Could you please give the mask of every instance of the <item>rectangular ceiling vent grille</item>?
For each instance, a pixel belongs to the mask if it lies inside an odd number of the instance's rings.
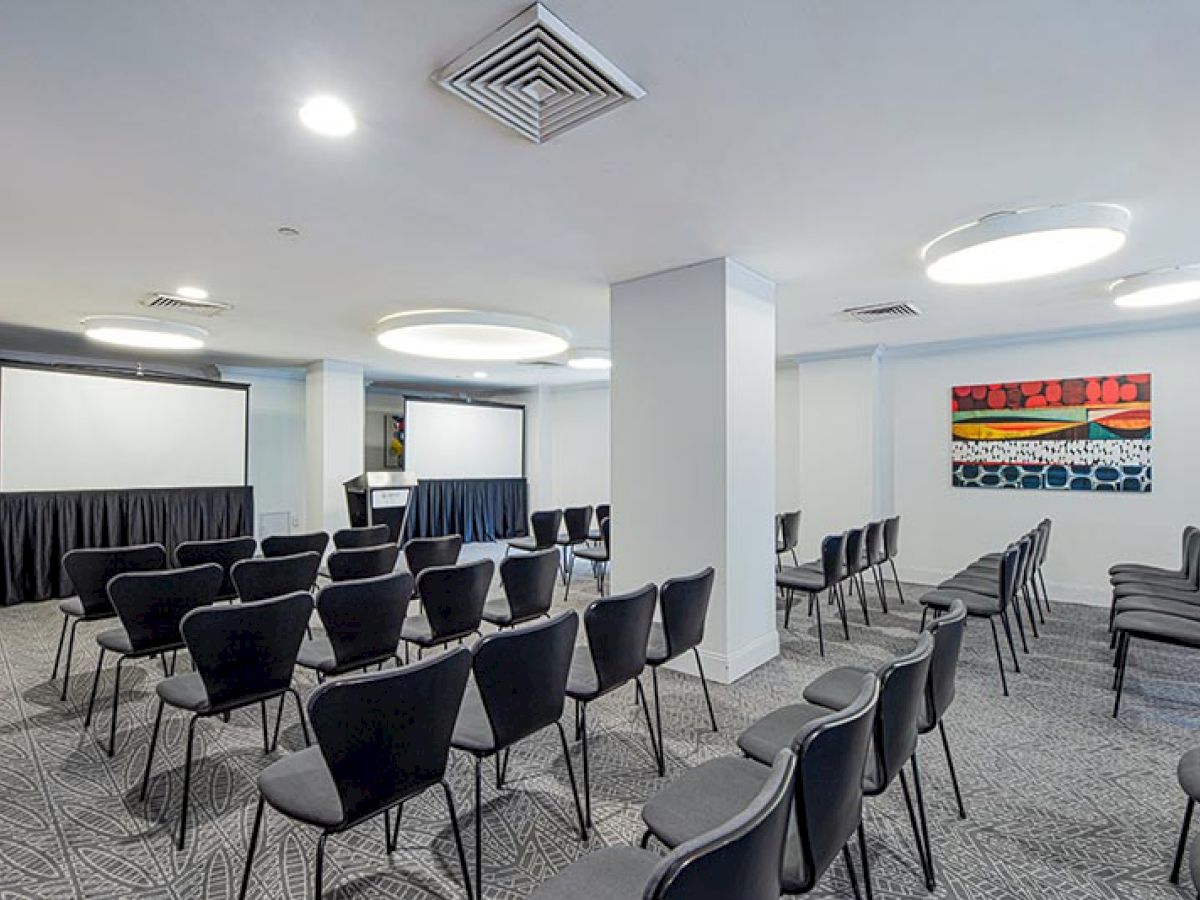
[[[540,3],[535,3],[431,76],[442,87],[538,144],[629,102],[644,97],[645,91]]]
[[[851,307],[842,310],[843,314],[855,321],[868,324],[885,321],[913,318],[921,315],[920,309],[909,303],[883,303],[879,304]]]
[[[232,309],[232,305],[214,300],[200,300],[185,298],[177,295],[165,293],[156,293],[150,295],[141,301],[141,305],[153,310],[187,313],[211,318]]]

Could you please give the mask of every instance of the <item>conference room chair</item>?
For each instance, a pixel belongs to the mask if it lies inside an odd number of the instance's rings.
[[[1170,877],[1171,883],[1178,884],[1180,871],[1188,840],[1188,836],[1196,802],[1200,797],[1200,748],[1195,748],[1183,754],[1177,766],[1177,776],[1180,787],[1188,797]],[[1200,882],[1197,882],[1197,890],[1200,891]],[[1197,854],[1193,849],[1193,861]]]
[[[388,525],[384,524],[356,527],[341,529],[335,532],[332,539],[335,548],[339,550],[373,547],[390,543],[390,530]]]
[[[785,554],[790,554],[793,566],[799,566],[796,549],[799,542],[801,511],[796,511],[779,514],[778,519],[779,525],[776,543],[777,569],[782,569],[782,562],[780,558]]]
[[[183,647],[179,623],[193,609],[211,605],[217,600],[224,574],[220,564],[206,563],[201,565],[157,572],[136,572],[117,575],[108,583],[108,594],[120,624],[96,635],[99,652],[84,724],[85,729],[90,727],[105,655],[110,652],[116,656],[109,737],[107,756],[114,756],[121,681],[121,666],[127,660],[161,656],[165,675],[169,674],[165,654],[172,653],[172,672],[176,652]]]
[[[1131,647],[1135,639],[1195,650],[1200,649],[1200,614],[1182,615],[1136,610],[1117,613],[1112,626],[1116,637],[1116,670],[1114,678],[1115,695],[1112,717],[1118,717]]]
[[[506,556],[511,549],[526,552],[536,552],[555,547],[563,517],[563,510],[555,509],[553,510],[542,510],[533,512],[530,518],[530,527],[526,536],[512,539],[506,542]]]
[[[1020,602],[1023,597],[1029,612],[1031,628],[1034,636],[1038,637],[1037,626],[1027,591],[1035,553],[1033,534],[1026,534],[1016,541],[1019,552],[1014,588],[1011,599],[1011,607],[1024,653],[1029,654]],[[986,565],[985,569],[969,567],[938,585],[938,589],[961,592],[965,591],[997,598],[1001,592],[996,576],[1000,568],[1001,562],[983,564],[976,562],[973,566]]]
[[[560,551],[562,575],[565,587],[564,603],[569,592],[574,563],[574,550],[586,544],[591,530],[593,511],[591,506],[566,508],[563,513],[563,523],[566,534],[556,534],[556,543]]]
[[[60,601],[58,607],[63,617],[54,664],[50,680],[56,680],[66,640],[66,653],[60,699],[65,701],[69,684],[76,632],[81,623],[108,620],[116,616],[106,590],[108,582],[117,575],[129,572],[164,570],[167,566],[166,551],[162,545],[157,543],[118,548],[73,549],[63,555],[63,566],[76,594]]]
[[[1007,548],[995,575],[995,594],[985,594],[964,590],[935,589],[927,592],[920,599],[923,609],[921,628],[924,628],[926,617],[931,609],[937,614],[946,614],[957,600],[965,606],[968,617],[987,619],[991,628],[1004,697],[1009,695],[1004,660],[995,623],[996,617],[1001,620],[1010,650],[1014,671],[1019,674],[1020,667],[1008,618],[1008,607],[1013,605],[1022,552],[1015,543]]]
[[[576,741],[581,740],[586,824],[590,828],[592,823],[587,712],[590,704],[631,682],[635,684],[636,696],[643,709],[654,761],[659,776],[665,771],[650,716],[649,706],[640,678],[645,668],[649,635],[656,604],[657,589],[652,583],[632,592],[598,599],[590,603],[583,616],[587,644],[575,647],[565,695],[574,701],[576,714]]]
[[[255,705],[260,707],[264,752],[270,753],[277,745],[286,692],[293,696],[306,744],[310,741],[299,694],[290,686],[297,655],[313,606],[312,596],[306,591],[251,603],[195,609],[185,615],[180,626],[183,639],[194,664],[194,671],[167,677],[155,685],[159,700],[139,798],[146,798],[163,713],[166,705],[189,713],[177,849],[182,850],[185,844],[196,724],[203,718],[226,714]],[[279,699],[273,737],[268,738],[267,700]]]
[[[558,554],[552,547],[535,552],[506,558],[500,564],[499,569],[504,596],[488,599],[483,608],[482,619],[499,628],[513,627],[548,615],[553,601],[553,594],[558,574]]]
[[[776,585],[785,593],[785,629],[789,628],[794,596],[797,591],[807,594],[809,599],[809,615],[815,612],[820,656],[825,656],[821,603],[821,592],[828,592],[829,601],[836,604],[843,626],[845,638],[849,642],[850,636],[843,595],[838,586],[846,567],[845,552],[847,541],[847,534],[826,536],[822,541],[820,560],[798,567],[788,567],[777,572]]]
[[[904,598],[901,584],[896,567],[895,560],[899,552],[900,516],[895,516],[884,519],[884,528],[883,532],[885,553],[886,559],[890,566],[900,603],[904,605]]]
[[[1042,569],[1047,554],[1051,528],[1051,520],[1044,519],[1026,535],[1032,543],[1032,548],[1024,570],[1019,577],[1019,590],[1026,603],[1031,620],[1033,619],[1033,610],[1030,603],[1035,607],[1041,622],[1045,624],[1045,613],[1050,611],[1048,595],[1045,591],[1045,584]],[[993,574],[999,565],[1002,552],[988,553],[966,568],[963,573],[984,574]]]
[[[813,891],[840,853],[855,897],[861,896],[849,848],[856,833],[859,840],[860,859],[868,898],[873,896],[863,817],[863,781],[879,700],[879,685],[874,675],[861,675],[857,694],[845,709],[836,711],[817,709],[788,735],[767,768],[757,757],[722,757],[694,767],[670,783],[647,803],[641,814],[647,829],[642,839],[643,848],[652,837],[669,848],[682,848],[718,823],[738,813],[761,790],[783,754],[796,760],[790,793],[794,827],[789,827],[778,871],[780,882],[773,896],[805,894]],[[734,888],[713,897],[743,897],[737,887],[738,871],[729,872]]]
[[[257,549],[257,541],[251,535],[224,539],[182,542],[175,547],[175,565],[184,568],[211,563],[221,566],[223,575],[216,601],[231,601],[237,598],[237,590],[232,581],[232,568],[236,563],[253,557]]]
[[[595,526],[589,530],[589,543],[595,543],[601,541],[602,537],[599,525],[604,520],[610,518],[611,512],[611,505],[606,503],[596,505],[594,513]]]
[[[486,558],[463,564],[427,568],[416,578],[416,590],[421,602],[419,614],[407,616],[400,636],[405,643],[405,658],[407,663],[410,644],[416,647],[419,660],[424,650],[479,635],[483,612],[495,567],[493,561]]]
[[[600,522],[601,541],[600,545],[580,547],[573,551],[573,556],[578,559],[584,559],[592,564],[598,591],[602,597],[605,591],[606,577],[611,557],[610,552],[610,518],[605,518]]]
[[[1158,566],[1129,562],[1115,564],[1108,569],[1111,584],[1115,585],[1123,581],[1144,581],[1148,575],[1151,580],[1158,579],[1165,581],[1181,581],[1190,582],[1194,565],[1190,550],[1194,536],[1200,533],[1200,529],[1193,525],[1187,525],[1182,532],[1181,563],[1177,570]]]
[[[395,572],[375,577],[330,584],[318,591],[315,602],[316,611],[322,625],[324,636],[303,642],[298,652],[297,665],[314,671],[320,680],[396,660],[407,609],[413,590],[413,578],[408,572]]]
[[[716,900],[777,900],[782,890],[782,865],[795,779],[796,758],[790,751],[781,751],[753,798],[717,826],[680,845],[664,857],[644,849],[612,847],[588,855],[535,890],[530,900]]]
[[[237,562],[231,567],[231,577],[241,603],[253,603],[302,591],[310,591],[316,581],[321,559],[317,551],[305,551],[286,556],[254,558]]]
[[[400,549],[396,544],[389,543],[377,546],[332,551],[327,560],[328,573],[332,582],[339,582],[376,577],[389,574],[395,570],[399,557]]]
[[[864,551],[866,559],[867,568],[870,572],[878,595],[885,612],[887,611],[887,603],[886,584],[883,572],[883,565],[887,560],[885,539],[884,538],[885,524],[883,520],[868,522],[864,537]]]
[[[451,741],[453,747],[470,754],[474,758],[475,862],[475,885],[478,897],[482,900],[482,767],[484,759],[495,758],[498,790],[506,780],[511,747],[551,726],[556,726],[573,793],[581,840],[587,840],[587,832],[566,737],[560,720],[565,703],[565,690],[578,628],[578,615],[570,609],[548,621],[483,637],[472,650],[472,676],[465,691]]]
[[[1160,574],[1124,572],[1113,578],[1113,589],[1110,607],[1110,631],[1115,616],[1122,612],[1136,610],[1191,615],[1191,604],[1200,603],[1200,530],[1193,529],[1186,534],[1184,553],[1184,565],[1179,573]]]
[[[323,531],[290,535],[275,535],[264,538],[261,543],[261,549],[264,557],[271,558],[295,555],[301,553],[314,552],[320,557],[324,555],[329,542],[329,535]]]
[[[445,778],[451,738],[470,667],[471,655],[461,647],[447,654],[411,666],[326,682],[314,691],[307,704],[317,744],[274,761],[257,778],[259,797],[248,845],[239,898],[245,900],[266,805],[294,821],[319,829],[315,853],[314,898],[322,900],[325,854],[327,840],[382,814],[386,853],[396,851],[403,804],[440,785],[451,824],[467,898],[473,897],[454,799]],[[278,886],[283,873],[276,873],[266,881]]]
[[[463,543],[462,535],[456,535],[428,538],[412,538],[404,544],[403,551],[407,568],[414,578],[418,580],[417,590],[420,591],[419,582],[420,575],[426,568],[450,566],[457,564]]]
[[[647,648],[646,663],[651,668],[655,708],[655,717],[658,736],[658,757],[665,762],[665,750],[658,679],[659,667],[691,651],[696,664],[713,732],[719,731],[698,647],[703,641],[708,608],[715,578],[715,570],[710,566],[695,575],[670,579],[663,584],[659,592],[660,621],[652,622]]]
[[[861,770],[863,796],[874,798],[883,795],[896,780],[900,782],[926,888],[932,892],[936,882],[917,756],[918,728],[925,701],[928,677],[934,645],[934,637],[925,631],[919,637],[913,650],[884,664],[878,669],[879,697],[873,730],[872,749],[865,770]],[[788,706],[774,711],[753,724],[739,737],[738,746],[749,757],[761,763],[770,762],[781,747],[789,746],[800,731],[810,722],[826,714],[829,709],[821,701],[839,699],[827,695],[819,677],[804,692],[805,703]],[[904,770],[906,765],[912,769],[915,804]]]
[[[863,573],[868,567],[866,548],[867,528],[863,527],[851,529],[846,532],[845,557],[845,579],[848,583],[848,590],[857,592],[864,617],[864,624],[869,627],[870,623],[868,604]],[[885,599],[881,597],[881,610],[885,615],[888,611]]]

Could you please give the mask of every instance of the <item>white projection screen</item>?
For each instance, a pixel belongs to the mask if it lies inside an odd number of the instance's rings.
[[[239,486],[246,484],[247,417],[247,389],[179,383],[151,379],[5,366],[0,369],[0,492]]]
[[[408,398],[405,403],[405,469],[421,479],[475,479],[524,477],[524,408],[452,401],[431,401]]]

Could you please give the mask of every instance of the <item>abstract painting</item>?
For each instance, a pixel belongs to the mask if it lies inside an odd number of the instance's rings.
[[[1147,374],[1114,375],[956,386],[952,388],[952,486],[959,487],[1149,493],[1151,489],[1151,376]]]

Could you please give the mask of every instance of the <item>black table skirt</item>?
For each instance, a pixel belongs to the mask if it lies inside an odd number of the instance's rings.
[[[408,537],[431,537],[458,533],[467,542],[494,541],[524,535],[527,527],[527,484],[524,478],[509,479],[477,479],[423,480],[419,482],[408,521]]]
[[[7,605],[27,601],[69,596],[74,592],[60,562],[67,551],[77,548],[123,546],[153,542],[164,544],[169,553],[180,541],[212,539],[253,534],[253,495],[251,486],[202,488],[10,493],[0,493],[0,603]]]

